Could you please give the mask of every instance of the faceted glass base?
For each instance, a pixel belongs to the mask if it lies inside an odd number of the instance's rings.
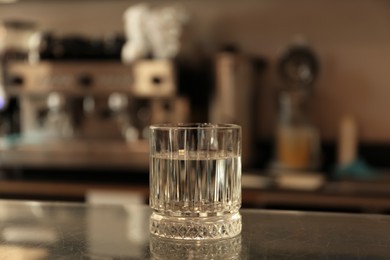
[[[231,260],[236,259],[240,259],[241,251],[241,236],[239,235],[229,239],[211,240],[176,240],[157,237],[152,235],[150,238],[150,248],[152,259],[160,260],[167,259],[172,260],[195,259],[203,260],[216,259]]]
[[[150,232],[154,235],[166,238],[174,239],[195,240],[218,239],[231,238],[240,234],[242,226],[241,221],[241,215],[238,213],[228,214],[223,216],[207,217],[181,217],[163,216],[154,212],[151,216],[150,221]]]

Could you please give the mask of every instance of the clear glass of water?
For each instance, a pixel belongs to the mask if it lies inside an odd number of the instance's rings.
[[[176,239],[197,240],[231,238],[241,233],[241,216],[239,212],[241,205],[241,126],[229,124],[192,123],[190,124],[171,124],[155,125],[150,127],[150,206],[153,210],[150,221],[150,232],[157,236]]]

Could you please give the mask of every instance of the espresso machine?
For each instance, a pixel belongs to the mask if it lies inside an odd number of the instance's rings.
[[[22,21],[0,21],[0,163],[2,168],[25,169],[35,168],[78,169],[132,169],[145,172],[149,167],[148,144],[148,129],[151,124],[163,123],[188,122],[190,118],[190,103],[188,95],[179,90],[179,72],[177,58],[182,46],[180,41],[183,24],[188,20],[185,10],[171,6],[152,7],[144,4],[129,7],[124,14],[124,34],[111,34],[98,38],[88,35],[63,35],[48,31],[42,31],[34,23]],[[169,32],[160,29],[169,27]]]
[[[129,65],[113,61],[92,62],[88,61],[43,61],[33,64],[26,62],[10,62],[7,67],[7,78],[10,79],[6,88],[8,95],[18,100],[20,132],[3,138],[1,158],[3,166],[50,167],[120,167],[144,170],[148,169],[148,128],[150,124],[169,122],[187,122],[190,110],[187,98],[177,96],[177,84],[175,78],[175,65],[170,59],[160,60],[140,60]]]

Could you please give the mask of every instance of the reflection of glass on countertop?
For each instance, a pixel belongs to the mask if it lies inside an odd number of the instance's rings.
[[[240,259],[241,249],[241,235],[227,239],[212,240],[202,241],[178,240],[161,238],[153,235],[150,238],[150,250],[152,258],[158,260],[168,259],[172,260],[193,259],[222,259],[229,260]]]

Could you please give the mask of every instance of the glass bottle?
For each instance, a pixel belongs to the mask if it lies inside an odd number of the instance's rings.
[[[319,143],[319,134],[314,125],[310,123],[307,111],[307,100],[308,94],[304,90],[298,89],[293,90],[282,91],[279,96],[280,107],[276,132],[276,152],[277,166],[283,169],[290,170],[312,170],[318,167],[319,161],[319,154],[320,150]]]

